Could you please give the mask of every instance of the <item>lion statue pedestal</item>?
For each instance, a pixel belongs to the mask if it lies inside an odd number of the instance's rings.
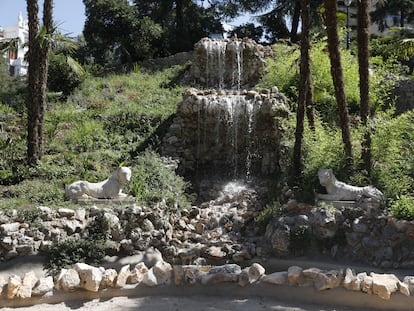
[[[382,192],[376,188],[372,186],[359,187],[346,184],[346,183],[338,181],[333,173],[332,169],[321,168],[318,172],[318,177],[321,185],[326,188],[327,194],[317,194],[317,202],[324,202],[329,205],[333,205],[335,207],[345,207],[352,206],[367,209],[379,208],[384,203],[384,196]]]
[[[73,201],[80,203],[86,201],[100,202],[100,201],[104,202],[133,201],[133,197],[129,196],[122,192],[122,186],[126,185],[131,179],[131,169],[127,167],[118,167],[115,171],[109,178],[101,182],[94,183],[80,180],[66,186],[65,191],[66,197]]]

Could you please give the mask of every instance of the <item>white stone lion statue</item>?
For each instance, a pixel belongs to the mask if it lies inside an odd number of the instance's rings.
[[[318,174],[320,184],[326,188],[327,194],[317,194],[318,199],[333,201],[366,201],[382,203],[384,199],[384,196],[382,192],[376,188],[372,186],[359,187],[346,184],[346,183],[338,181],[334,175],[332,169],[320,168]]]
[[[114,172],[111,177],[101,182],[94,183],[86,181],[77,181],[71,184],[66,186],[65,191],[66,196],[70,199],[88,198],[103,199],[115,199],[126,198],[127,194],[123,193],[121,187],[127,184],[131,179],[131,169],[127,167],[119,167]]]

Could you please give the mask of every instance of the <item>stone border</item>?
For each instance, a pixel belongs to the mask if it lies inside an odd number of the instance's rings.
[[[193,295],[243,297],[249,296],[268,297],[283,301],[339,306],[380,309],[385,310],[411,310],[414,303],[414,296],[410,296],[410,291],[414,293],[414,277],[407,276],[402,283],[394,274],[360,273],[356,275],[350,267],[345,270],[323,270],[316,268],[304,269],[298,266],[291,266],[286,270],[265,275],[265,268],[257,263],[243,269],[239,265],[229,264],[218,266],[209,266],[181,265],[173,266],[162,260],[149,269],[142,261],[133,267],[126,265],[119,270],[99,268],[81,263],[75,264],[72,269],[63,269],[55,280],[50,277],[37,279],[34,272],[28,272],[22,277],[11,274],[7,282],[0,274],[0,307],[19,307],[45,303],[50,304],[74,300],[90,300],[98,298],[108,298],[122,296],[189,296]]]

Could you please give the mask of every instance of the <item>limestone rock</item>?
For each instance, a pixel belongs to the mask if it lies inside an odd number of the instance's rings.
[[[1,274],[0,277],[0,296],[2,295],[6,288],[7,282],[7,281]]]
[[[34,272],[32,271],[24,274],[22,281],[22,284],[18,291],[16,295],[16,297],[26,299],[26,298],[30,298],[32,295],[32,290],[38,280]]]
[[[172,266],[168,263],[164,261],[159,261],[152,267],[153,271],[158,283],[158,285],[165,284],[169,284],[171,283],[172,273]]]
[[[109,288],[114,287],[116,278],[117,278],[118,274],[116,270],[114,269],[107,269],[103,272],[102,277],[102,278],[100,286],[102,288]]]
[[[332,289],[340,286],[340,285],[342,281],[343,275],[342,271],[331,270],[331,271],[324,272],[320,272],[316,278],[314,282],[314,285],[317,290],[321,290]]]
[[[300,281],[300,279],[302,276],[303,269],[300,267],[296,266],[292,266],[288,268],[288,282],[290,286],[294,286],[299,285]]]
[[[208,273],[211,268],[211,267],[207,266],[185,265],[183,266],[174,266],[173,269],[174,281],[176,285],[193,285],[197,283],[197,282],[201,282],[201,278],[204,274]]]
[[[287,271],[283,271],[281,272],[277,272],[267,275],[263,276],[261,279],[262,282],[278,285],[287,285],[288,283],[288,273]]]
[[[118,274],[117,279],[116,277],[115,287],[120,288],[124,287],[126,284],[131,272],[130,271],[130,265],[126,265],[122,267]]]
[[[128,279],[128,283],[133,284],[137,284],[141,283],[144,277],[144,274],[148,272],[149,269],[148,268],[145,264],[144,262],[141,262],[137,264],[131,272],[131,273]]]
[[[77,271],[73,269],[62,269],[57,279],[57,281],[55,285],[58,290],[67,291],[72,291],[79,287],[80,285],[81,279],[80,281],[79,275]]]
[[[260,280],[260,279],[265,273],[265,268],[259,264],[257,263],[253,263],[249,268],[248,270],[249,282],[251,284],[256,282]]]
[[[9,278],[7,288],[7,297],[8,299],[12,299],[15,298],[22,285],[22,281],[20,277],[16,275],[11,275]]]
[[[355,274],[352,269],[348,268],[346,270],[345,277],[343,283],[344,288],[349,289],[347,290],[360,291],[361,289],[361,278],[358,278]]]
[[[57,211],[60,217],[73,218],[75,215],[75,211],[73,209],[65,208],[59,208]]]
[[[5,236],[9,235],[14,232],[16,232],[18,231],[20,227],[20,223],[16,222],[12,223],[9,223],[0,225],[0,232],[2,232]]]
[[[239,276],[238,280],[238,284],[243,287],[249,284],[250,284],[249,275],[249,267],[243,268]]]
[[[97,292],[98,292],[102,279],[102,271],[98,268],[82,263],[78,263],[74,265],[74,269],[78,272],[80,279],[80,287],[88,291]]]
[[[406,296],[410,296],[410,291],[409,287],[406,283],[400,282],[399,281],[398,286],[400,293]]]
[[[43,296],[48,293],[52,292],[54,287],[53,277],[49,276],[45,278],[40,278],[35,286],[32,291],[32,296]]]
[[[239,265],[233,264],[225,264],[227,265],[218,266],[211,268],[209,272],[201,276],[201,284],[205,285],[210,284],[215,284],[225,282],[236,282],[238,281],[238,277],[241,272],[241,268]]]
[[[361,290],[366,293],[371,294],[373,293],[373,278],[372,276],[368,276],[367,273],[363,272],[365,273],[360,273],[356,276],[361,280]]]
[[[407,284],[408,288],[411,293],[414,293],[414,276],[405,276],[403,280],[404,283]]]
[[[400,282],[398,278],[395,275],[391,274],[377,274],[372,272],[371,274],[370,274],[373,279],[373,294],[374,294],[385,300],[389,300],[392,293],[396,292],[398,289],[398,285]]]
[[[151,268],[144,274],[142,282],[144,284],[147,286],[152,287],[154,287],[158,285],[157,279],[152,268]]]

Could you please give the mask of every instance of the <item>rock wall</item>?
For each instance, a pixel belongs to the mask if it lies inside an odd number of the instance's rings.
[[[276,218],[267,227],[265,237],[271,246],[272,252],[278,256],[286,256],[310,254],[317,252],[324,254],[332,258],[345,259],[387,269],[392,268],[414,268],[414,222],[399,220],[387,215],[383,212],[370,212],[360,208],[346,207],[335,209],[327,207],[319,208],[294,203],[290,203],[287,214]]]
[[[179,105],[174,121],[164,139],[161,151],[162,155],[172,157],[179,160],[179,173],[189,176],[200,175],[220,176],[227,178],[244,178],[252,176],[274,176],[279,170],[280,144],[283,133],[281,120],[287,118],[289,113],[284,95],[278,92],[277,87],[270,90],[263,90],[259,93],[255,91],[244,91],[240,93],[231,91],[204,91],[193,89],[185,91],[183,100]]]
[[[250,87],[254,86],[259,80],[265,71],[266,65],[265,57],[272,55],[272,49],[258,44],[253,40],[247,38],[242,40],[237,38],[216,40],[205,38],[195,44],[193,60],[191,70],[191,74],[196,84],[209,88],[213,87],[223,89],[227,89],[236,88],[241,86]]]

